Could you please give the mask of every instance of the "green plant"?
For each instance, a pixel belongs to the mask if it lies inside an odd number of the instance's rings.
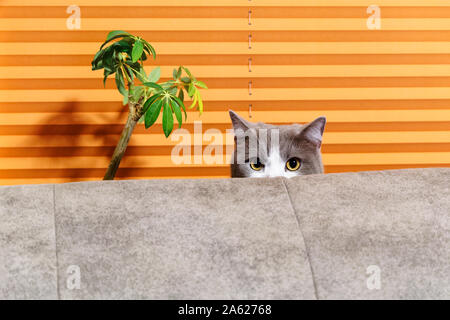
[[[160,78],[160,68],[156,67],[147,75],[144,69],[143,62],[147,60],[149,56],[156,58],[156,53],[153,47],[145,40],[124,31],[117,30],[110,32],[92,61],[92,70],[104,69],[104,86],[108,76],[115,74],[115,82],[118,90],[123,96],[123,105],[128,105],[129,111],[127,120],[103,180],[113,180],[126,149],[133,130],[138,122],[145,122],[145,128],[152,126],[158,118],[161,112],[163,131],[167,138],[172,131],[174,124],[174,114],[180,128],[183,121],[184,112],[184,122],[187,118],[186,108],[184,104],[185,91],[192,100],[192,104],[188,108],[196,107],[201,115],[203,111],[203,101],[198,88],[207,88],[203,82],[196,79],[186,67],[181,66],[173,70],[173,79],[162,83],[157,83]],[[137,83],[136,78],[141,83]]]

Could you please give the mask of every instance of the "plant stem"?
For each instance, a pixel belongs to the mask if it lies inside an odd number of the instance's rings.
[[[138,121],[131,111],[129,112],[127,120],[118,142],[111,159],[110,163],[106,172],[104,176],[103,180],[113,180],[115,176],[119,166],[122,158],[125,153],[128,144],[133,131]]]
[[[104,176],[103,180],[113,180],[120,164],[121,160],[124,155],[129,142],[130,138],[137,123],[142,115],[142,108],[140,102],[132,101],[134,88],[133,80],[132,82],[125,71],[125,74],[128,80],[129,107],[129,111],[127,120],[113,154],[109,165],[107,170]]]

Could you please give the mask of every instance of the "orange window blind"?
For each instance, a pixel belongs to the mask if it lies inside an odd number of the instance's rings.
[[[203,91],[205,111],[201,117],[194,111],[189,112],[184,128],[194,133],[193,122],[201,119],[203,131],[213,128],[223,131],[231,127],[227,110],[232,109],[250,120],[281,124],[308,122],[324,114],[328,120],[322,148],[325,172],[336,172],[424,167],[450,167],[450,2],[446,0],[381,0],[377,1],[315,0],[212,0],[154,1],[84,0],[73,1],[49,0],[0,0],[0,184],[46,183],[102,179],[126,118],[126,111],[112,77],[103,88],[101,71],[91,71],[90,61],[110,30],[124,30],[140,36],[154,45],[158,58],[145,64],[146,72],[161,65],[162,80],[169,80],[174,67],[185,65],[210,88]],[[136,128],[117,175],[120,179],[229,177],[228,164],[197,164],[175,165],[171,160],[171,151],[178,142],[164,137],[160,120],[147,131],[141,124]],[[67,10],[74,2],[79,9],[79,26],[68,26],[74,11]],[[374,25],[374,12],[367,8],[375,3],[379,7],[379,25]]]

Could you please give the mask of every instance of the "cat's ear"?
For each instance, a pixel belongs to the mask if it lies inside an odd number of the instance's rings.
[[[307,124],[305,124],[300,134],[302,138],[306,139],[318,148],[320,148],[322,141],[323,134],[326,122],[326,117],[322,116]]]
[[[235,131],[239,129],[243,131],[245,131],[252,127],[252,123],[246,120],[241,117],[236,113],[230,109],[229,112],[230,118],[232,122],[233,128]]]

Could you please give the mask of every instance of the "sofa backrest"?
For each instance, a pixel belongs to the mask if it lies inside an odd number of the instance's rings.
[[[436,168],[303,176],[290,179],[139,180],[86,182],[65,184],[0,187],[0,299],[318,299],[450,299],[450,169]]]

